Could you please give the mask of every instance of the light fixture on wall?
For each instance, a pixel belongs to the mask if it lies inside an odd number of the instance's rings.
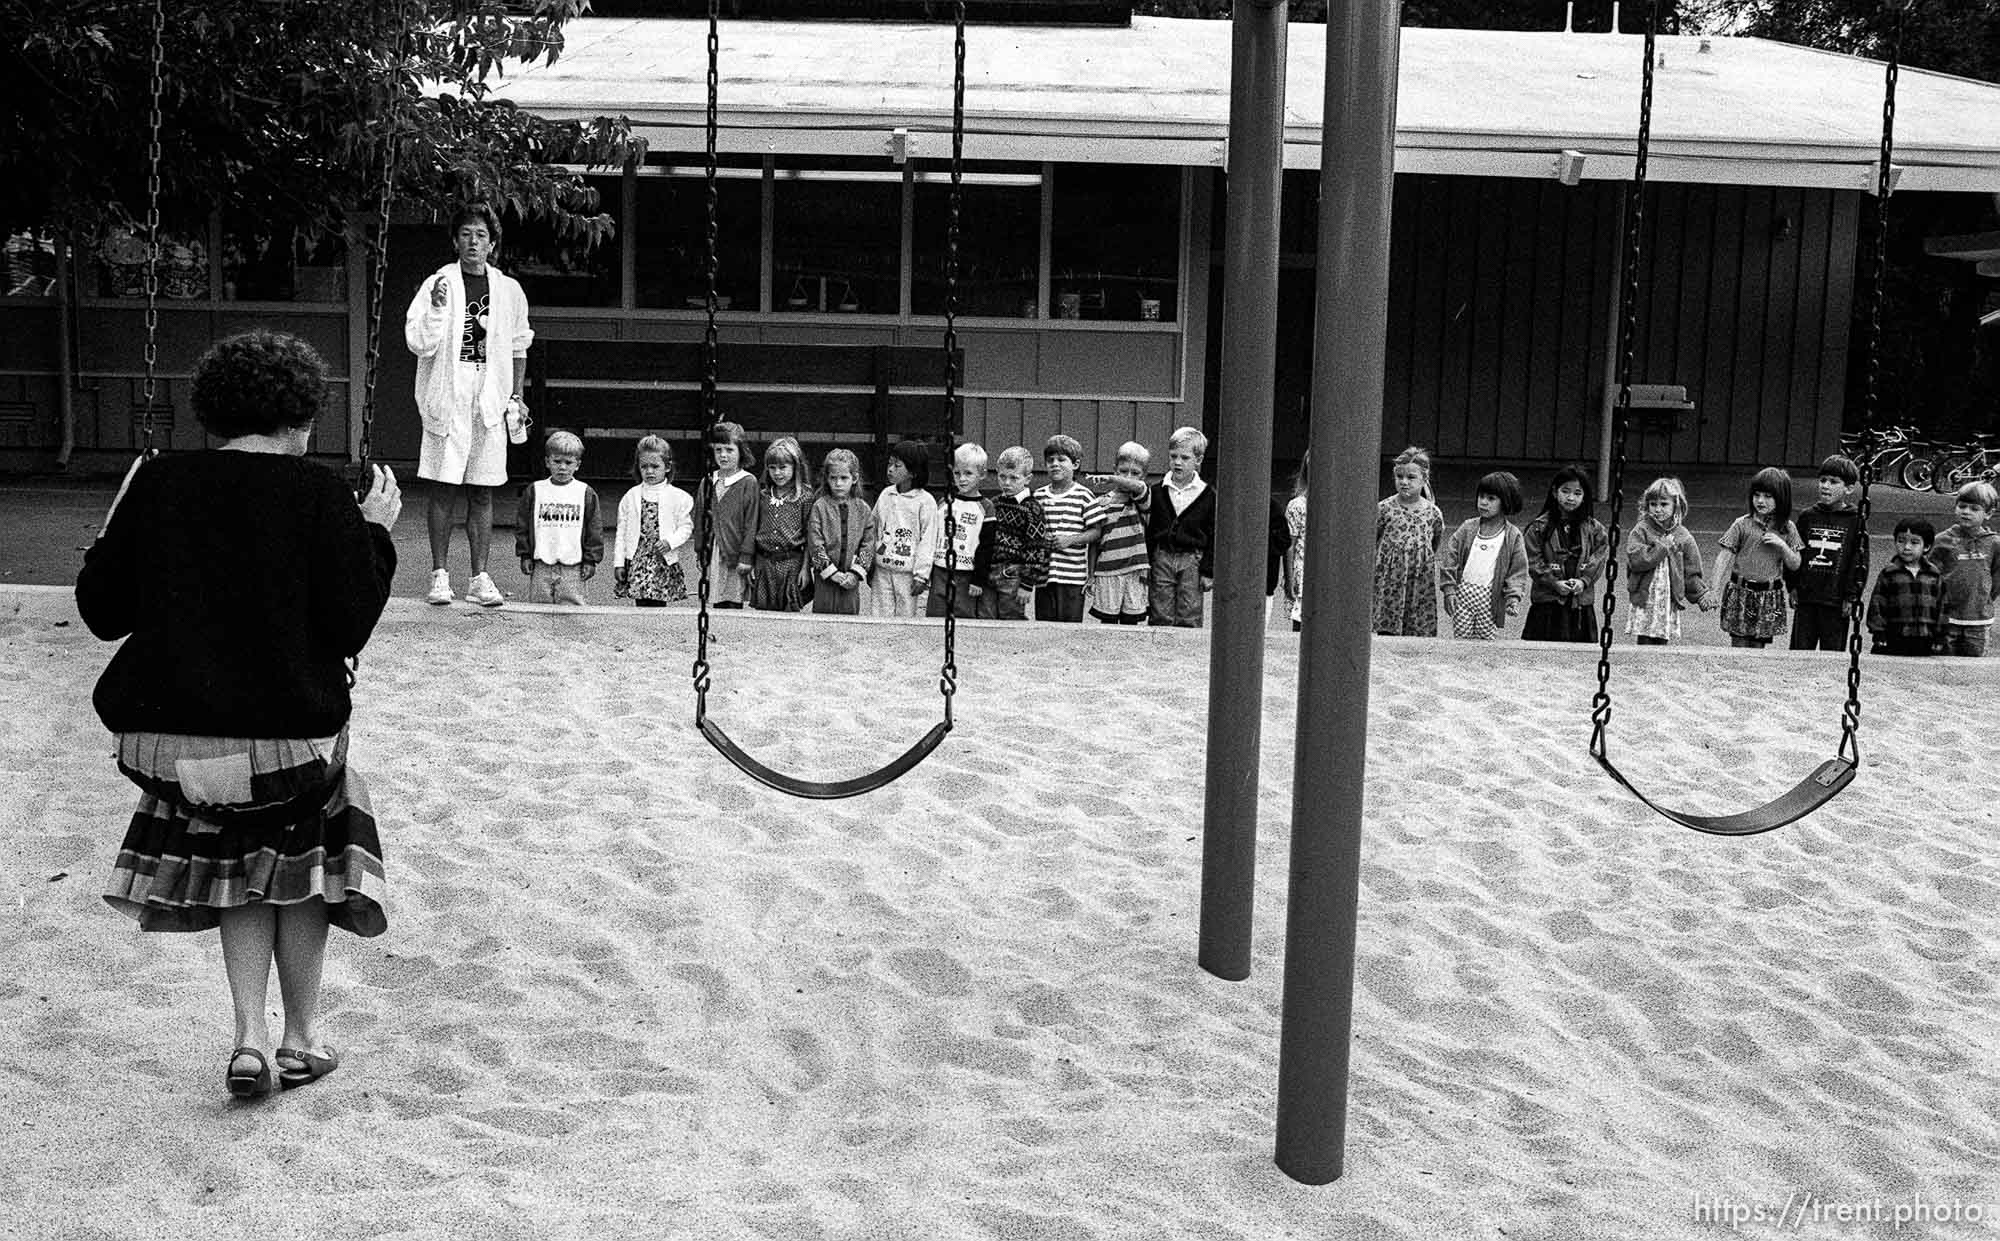
[[[1790,241],[1794,235],[1794,225],[1792,217],[1788,214],[1782,214],[1773,219],[1770,226],[1770,237],[1772,241],[1777,242]]]

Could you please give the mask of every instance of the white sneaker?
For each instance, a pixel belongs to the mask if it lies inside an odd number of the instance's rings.
[[[465,596],[468,601],[483,607],[497,607],[503,604],[504,596],[487,573],[482,572],[471,579]]]
[[[454,597],[448,570],[438,569],[433,572],[427,600],[431,605],[447,605],[453,602]]]

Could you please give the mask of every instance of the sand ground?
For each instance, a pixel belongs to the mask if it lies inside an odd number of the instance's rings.
[[[1195,966],[1207,656],[1204,633],[965,624],[957,730],[924,765],[884,792],[845,803],[798,803],[746,782],[691,729],[688,616],[391,606],[361,666],[352,748],[381,814],[394,900],[386,937],[333,943],[325,1005],[345,1066],[312,1088],[244,1106],[222,1093],[229,1010],[214,936],[144,936],[97,898],[132,801],[87,696],[111,650],[83,631],[65,591],[0,588],[0,961],[0,1236],[26,1238],[349,1236],[423,1238],[1425,1238],[1986,1237],[2000,1235],[2000,917],[1997,661],[1869,662],[1862,775],[1807,822],[1747,841],[1706,838],[1656,819],[1618,791],[1584,756],[1591,663],[1585,650],[1379,639],[1374,642],[1349,1141],[1344,1179],[1316,1189],[1291,1182],[1271,1163],[1291,799],[1297,639],[1274,632],[1268,650],[1253,975],[1228,984]],[[1621,652],[1614,743],[1628,773],[1695,809],[1734,807],[1777,791],[1833,750],[1842,678],[1839,658],[1688,647]],[[901,750],[935,718],[936,627],[738,614],[717,619],[715,715],[760,758],[810,775],[844,775]],[[1874,1203],[1879,1221],[1835,1222],[1831,1209]]]

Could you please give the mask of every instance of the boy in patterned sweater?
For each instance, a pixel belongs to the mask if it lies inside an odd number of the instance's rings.
[[[1146,522],[1152,495],[1146,479],[1150,450],[1135,441],[1119,446],[1113,475],[1093,479],[1109,488],[1094,498],[1085,513],[1087,535],[1092,545],[1091,614],[1104,624],[1137,625],[1147,617],[1149,560],[1146,537]]]
[[[1075,474],[1084,453],[1078,440],[1059,433],[1048,439],[1042,452],[1050,483],[1036,490],[1033,497],[1042,505],[1050,546],[1047,584],[1035,591],[1036,620],[1080,623],[1083,615],[1085,587],[1089,576],[1089,546],[1083,514],[1093,497],[1089,489],[1076,481]]]
[[[974,577],[989,584],[978,614],[1004,620],[1026,620],[1029,597],[1047,578],[1051,548],[1041,503],[1029,490],[1035,460],[1025,447],[1011,446],[1000,454],[997,471],[998,491],[992,501],[994,516],[980,547]]]

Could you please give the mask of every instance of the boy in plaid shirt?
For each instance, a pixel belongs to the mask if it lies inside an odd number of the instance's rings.
[[[1872,637],[1871,654],[1929,656],[1936,652],[1941,640],[1942,576],[1928,556],[1935,540],[1935,529],[1929,521],[1913,517],[1900,520],[1894,530],[1895,556],[1882,568],[1867,606],[1866,623]]]

